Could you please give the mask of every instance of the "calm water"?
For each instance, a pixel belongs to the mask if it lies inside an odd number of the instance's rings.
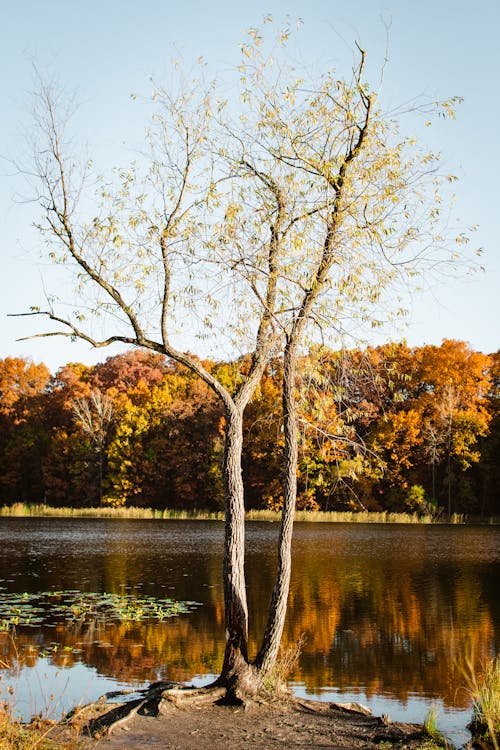
[[[467,656],[477,663],[500,652],[500,529],[495,527],[391,526],[348,524],[297,524],[294,537],[294,568],[284,645],[295,643],[303,632],[307,639],[298,668],[290,680],[296,693],[326,700],[358,700],[396,720],[422,721],[431,707],[438,709],[438,725],[459,745],[466,739],[464,728],[469,718],[468,695],[457,687],[462,679],[457,665]],[[12,685],[20,712],[50,711],[57,714],[79,701],[88,701],[119,685],[139,685],[159,678],[203,683],[221,667],[224,644],[221,576],[223,524],[207,522],[71,519],[20,519],[0,518],[0,597],[9,593],[76,589],[86,592],[128,593],[198,601],[198,609],[165,622],[64,624],[47,621],[35,627],[19,627],[16,634],[17,657],[10,639],[0,633],[0,661],[18,664],[17,669],[5,670],[0,686]],[[269,594],[272,586],[277,525],[250,522],[247,534],[247,572],[252,650],[263,630]]]

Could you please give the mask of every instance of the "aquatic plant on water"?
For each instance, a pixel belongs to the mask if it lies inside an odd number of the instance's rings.
[[[45,623],[79,623],[92,622],[103,623],[111,621],[134,622],[149,620],[163,621],[167,619],[190,611],[200,604],[189,601],[178,601],[168,598],[160,598],[149,596],[138,596],[128,593],[106,593],[84,592],[77,590],[60,590],[32,593],[2,593],[0,597],[0,630],[8,630],[15,626],[37,627]]]

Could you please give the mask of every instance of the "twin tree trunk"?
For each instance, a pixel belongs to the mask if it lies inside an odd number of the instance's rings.
[[[253,665],[248,660],[248,612],[244,572],[245,522],[244,493],[241,469],[241,460],[243,441],[243,409],[226,407],[226,435],[224,461],[225,496],[226,500],[224,567],[223,573],[224,587],[226,643],[223,667],[218,683],[226,686],[232,695],[252,694],[259,689],[262,676],[271,671],[277,658],[285,622],[291,572],[291,547],[296,499],[296,480],[298,449],[297,440],[297,423],[295,394],[296,348],[290,345],[285,352],[283,386],[284,446],[283,506],[279,538],[276,578],[269,608],[267,622],[260,649]]]

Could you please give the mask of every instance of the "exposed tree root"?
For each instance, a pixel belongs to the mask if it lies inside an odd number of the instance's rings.
[[[351,702],[347,703],[331,703],[329,708],[339,710],[346,713],[363,714],[361,715],[372,716],[372,710],[362,704],[355,702]]]
[[[148,700],[144,699],[137,702],[137,704],[128,710],[126,714],[121,718],[116,718],[107,728],[107,734],[110,735],[118,729],[123,728],[136,716],[140,709],[144,707]]]
[[[170,689],[178,687],[178,683],[168,682],[159,682],[151,684],[146,690],[131,690],[115,691],[104,694],[94,702],[73,709],[65,718],[65,722],[78,726],[84,734],[92,736],[100,736],[106,734],[112,734],[117,728],[122,728],[139,713],[154,715],[158,715],[158,704],[164,691]],[[122,703],[110,703],[109,701],[132,694],[137,695],[138,693],[142,694],[142,698],[126,701]]]
[[[218,687],[214,685],[213,687],[203,688],[172,688],[163,691],[158,706],[159,713],[164,713],[172,707],[181,708],[189,705],[190,706],[200,707],[208,704],[212,704],[225,698],[226,696],[226,687]]]
[[[136,716],[139,711],[145,707],[148,702],[145,698],[116,705],[112,708],[94,718],[90,718],[85,721],[82,729],[83,733],[94,737],[98,737],[107,734],[111,734],[119,728],[123,728]],[[97,708],[102,707],[103,703],[96,702],[95,704],[90,704],[84,708],[85,713]],[[103,704],[108,706],[110,704]]]
[[[178,709],[189,708],[200,708],[217,703],[243,705],[247,702],[263,701],[265,696],[258,694],[253,683],[251,695],[246,696],[240,685],[237,689],[235,680],[228,686],[217,681],[206,687],[194,688],[170,682],[159,682],[151,684],[147,689],[135,691],[118,691],[103,695],[96,701],[74,710],[66,718],[66,722],[79,725],[84,734],[97,737],[112,733],[127,726],[137,714],[156,716]],[[112,705],[107,701],[131,694],[141,693],[143,697]]]

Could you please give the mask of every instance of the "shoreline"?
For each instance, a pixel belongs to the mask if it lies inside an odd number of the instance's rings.
[[[157,510],[149,508],[135,507],[116,508],[108,507],[81,508],[75,507],[53,507],[43,504],[30,504],[16,503],[9,506],[0,506],[0,518],[21,518],[25,517],[36,518],[75,518],[163,520],[224,521],[224,511],[198,510],[197,511],[170,509]],[[306,511],[298,510],[295,514],[295,523],[364,523],[387,524],[440,525],[500,525],[500,518],[492,517],[484,518],[468,517],[461,514],[453,514],[450,518],[406,513],[355,511]],[[248,510],[246,514],[246,520],[275,523],[279,523],[281,516],[280,511],[262,510]]]

